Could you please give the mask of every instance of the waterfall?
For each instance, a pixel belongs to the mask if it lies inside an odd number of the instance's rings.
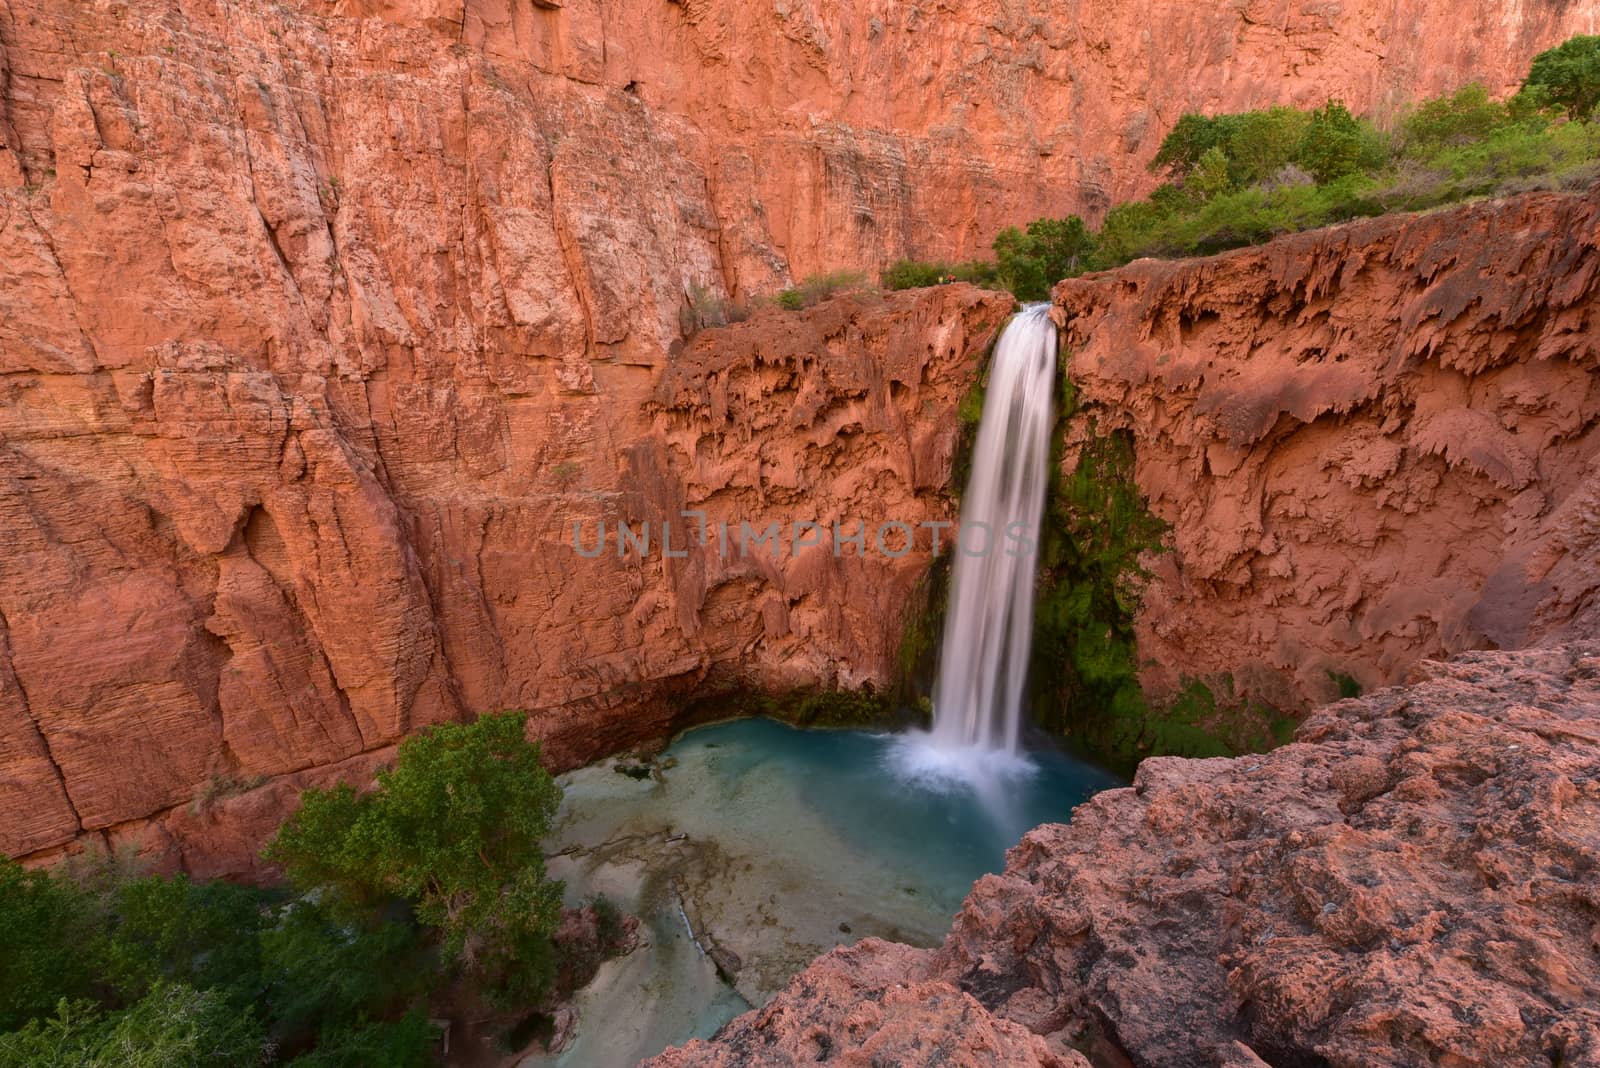
[[[1035,571],[1040,523],[1048,484],[1057,334],[1046,303],[1027,306],[1006,328],[994,352],[969,482],[961,502],[961,534],[954,558],[951,591],[943,633],[938,680],[935,687],[932,742],[937,748],[994,750],[1013,755],[1018,750],[1024,685],[1031,644]]]

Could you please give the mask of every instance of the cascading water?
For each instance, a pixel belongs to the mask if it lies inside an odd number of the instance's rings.
[[[995,350],[969,482],[961,502],[961,544],[956,553],[935,692],[933,742],[944,748],[972,747],[1017,752],[1023,687],[1031,643],[1033,588],[1039,530],[1048,478],[1057,331],[1048,317],[1048,303],[1028,306],[1006,329]]]
[[[991,793],[997,773],[1029,767],[1019,754],[1022,697],[1031,642],[1034,579],[1040,523],[1048,481],[1057,334],[1045,303],[1027,306],[1007,327],[995,348],[969,482],[962,500],[959,546],[955,549],[951,592],[944,628],[931,734],[914,734],[898,751],[895,764],[918,777],[955,777],[980,786],[980,792]]]

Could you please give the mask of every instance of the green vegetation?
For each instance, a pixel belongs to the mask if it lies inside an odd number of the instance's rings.
[[[696,283],[691,283],[687,305],[680,311],[680,325],[685,336],[691,336],[703,329],[723,326],[747,320],[759,306],[759,301],[726,297]]]
[[[952,264],[936,261],[921,261],[905,259],[892,264],[881,273],[880,284],[884,289],[895,291],[930,286],[946,282],[966,282],[987,287],[994,287],[998,278],[999,269],[995,263],[983,260],[975,260]]]
[[[1149,197],[1113,206],[1096,233],[1076,217],[1035,220],[1023,230],[1008,228],[994,241],[994,264],[965,264],[966,280],[999,285],[1024,300],[1043,300],[1054,282],[1088,271],[1114,268],[1137,258],[1202,255],[1263,242],[1283,234],[1395,211],[1428,209],[1474,198],[1534,190],[1581,188],[1600,177],[1600,37],[1577,37],[1536,57],[1522,89],[1508,101],[1496,101],[1478,84],[1421,103],[1386,127],[1354,115],[1338,100],[1312,110],[1279,107],[1215,116],[1184,114],[1160,145],[1150,169],[1166,179]],[[946,265],[906,260],[887,268],[880,281],[889,290],[930,284],[950,278]]]
[[[355,1051],[381,1048],[392,1065],[428,1065],[434,1035],[417,1007],[437,968],[416,928],[374,915],[358,919],[335,916],[316,903],[295,900],[286,890],[191,882],[187,877],[138,877],[109,864],[79,880],[62,873],[24,872],[11,861],[0,860],[0,933],[23,953],[7,952],[0,971],[0,1068],[27,1065],[81,1066],[226,1064],[233,1065],[363,1063]]]
[[[565,460],[558,463],[551,468],[550,474],[552,479],[560,489],[565,490],[582,474],[582,467],[573,460]]]
[[[542,1004],[559,964],[550,937],[559,916],[561,885],[546,879],[540,844],[560,798],[559,789],[539,764],[539,747],[524,740],[524,715],[508,712],[469,724],[437,726],[402,743],[395,766],[364,796],[346,787],[310,791],[270,848],[270,857],[285,868],[291,885],[263,888],[138,874],[110,861],[79,871],[31,872],[0,859],[0,1066],[293,1065],[300,1067],[433,1064],[436,1032],[427,1022],[429,997],[452,986],[505,1003]],[[603,921],[620,929],[614,905],[595,903]]]
[[[376,790],[360,796],[348,785],[305,792],[300,811],[283,827],[265,854],[298,886],[323,888],[341,903],[358,909],[395,898],[414,907],[418,921],[440,933],[445,958],[475,975],[485,988],[517,1000],[542,995],[555,973],[550,937],[559,915],[561,885],[546,879],[541,844],[560,801],[560,790],[541,766],[539,745],[526,741],[522,713],[482,717],[474,724],[444,724],[402,742],[394,769],[378,773]]]
[[[1572,120],[1593,119],[1596,108],[1600,105],[1600,36],[1579,35],[1536,57],[1519,96],[1524,107],[1532,109],[1548,106],[1559,108]]]
[[[811,307],[825,300],[842,294],[864,292],[872,289],[870,281],[864,273],[850,269],[808,276],[795,286],[780,292],[776,299],[779,306],[793,311]]]
[[[1030,222],[1024,232],[1012,227],[1002,231],[994,241],[1000,283],[1022,301],[1039,301],[1048,298],[1048,289],[1054,282],[1081,272],[1095,246],[1095,240],[1081,219],[1074,216],[1066,219],[1041,219]]]

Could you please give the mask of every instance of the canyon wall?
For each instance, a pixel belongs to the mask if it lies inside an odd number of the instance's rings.
[[[618,344],[636,325],[635,351],[669,328],[686,280],[743,293],[769,291],[789,278],[840,267],[875,269],[901,253],[930,257],[980,254],[1001,227],[1076,211],[1094,219],[1112,203],[1150,188],[1145,165],[1179,114],[1342,98],[1354,109],[1388,115],[1414,98],[1480,79],[1499,93],[1516,85],[1534,53],[1579,32],[1600,32],[1600,13],[1584,3],[1496,0],[1456,7],[1420,0],[1252,0],[1236,3],[986,0],[939,2],[775,0],[302,0],[265,6],[236,0],[5,0],[0,3],[0,187],[42,187],[92,161],[60,154],[104,152],[101,177],[137,158],[146,184],[164,188],[175,228],[207,197],[251,194],[261,216],[237,221],[277,233],[288,270],[317,305],[316,264],[330,255],[360,283],[395,255],[447,306],[457,276],[483,270],[504,286],[504,325],[538,352]],[[369,263],[346,262],[338,248],[372,229]],[[489,238],[479,247],[461,241],[461,216],[480,218]],[[403,298],[394,310],[413,329],[422,324]]]
[[[1454,663],[1420,663],[1410,685],[1325,707],[1301,726],[1296,742],[1260,757],[1146,760],[1131,787],[1103,792],[1075,810],[1071,824],[1039,826],[1008,854],[1005,872],[979,879],[942,947],[924,951],[871,938],[821,957],[766,1006],[734,1020],[710,1042],[697,1041],[647,1062],[655,1068],[851,1063],[1222,1068],[1600,1064],[1600,892],[1600,642],[1578,642],[1551,649],[1466,654]]]
[[[1417,661],[1476,648],[1517,648],[1563,638],[1600,635],[1600,206],[1600,188],[1586,195],[1537,194],[1417,216],[1391,216],[1283,238],[1263,247],[1185,262],[1140,261],[1113,273],[1061,282],[1054,294],[1082,410],[1073,434],[1120,431],[1132,436],[1138,485],[1155,514],[1172,525],[1168,552],[1154,555],[1135,628],[1145,690],[1160,698],[1189,680],[1228,677],[1238,694],[1298,711],[1338,695],[1337,674],[1370,688],[1395,683]]]
[[[707,558],[581,561],[559,539],[572,520],[664,518],[682,505],[743,519],[829,518],[942,516],[955,402],[1006,301],[953,290],[748,327],[686,346],[682,323],[695,302],[765,292],[819,269],[980,250],[1000,226],[1073,209],[1092,213],[1149,183],[1142,165],[1181,110],[1344,98],[1375,109],[1476,76],[1505,89],[1536,51],[1596,21],[1584,6],[1496,0],[1466,16],[1428,4],[1124,5],[662,2],[448,0],[0,0],[0,720],[0,851],[39,859],[84,840],[144,848],[203,873],[230,870],[301,784],[365,771],[411,728],[485,708],[526,706],[561,763],[664,728],[669,696],[723,672],[776,686],[881,681],[898,606],[918,564],[800,562],[733,574]]]
[[[801,316],[772,309],[741,325],[696,336],[660,375],[607,366],[583,392],[507,384],[462,368],[435,376],[404,361],[364,372],[273,370],[216,341],[152,345],[148,361],[110,366],[92,349],[76,371],[6,374],[0,516],[9,548],[0,575],[0,758],[0,849],[15,856],[94,839],[208,874],[245,865],[305,784],[366,775],[404,734],[430,722],[498,708],[526,708],[554,766],[571,766],[671,732],[685,694],[715,685],[776,690],[889,682],[897,650],[897,616],[929,562],[929,533],[906,553],[835,541],[882,522],[945,519],[959,403],[1012,299],[959,286],[879,298],[840,298]],[[740,538],[744,524],[781,530],[765,544]],[[651,544],[620,546],[619,523]],[[822,532],[793,534],[792,521],[817,521]]]

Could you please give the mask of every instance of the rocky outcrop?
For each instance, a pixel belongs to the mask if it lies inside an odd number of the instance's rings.
[[[1600,188],[1586,195],[1539,194],[1416,216],[1392,216],[1286,237],[1262,247],[1184,262],[1140,261],[1116,272],[1060,283],[1054,295],[1082,408],[1073,433],[1122,431],[1132,437],[1138,486],[1155,514],[1171,524],[1170,551],[1153,556],[1135,630],[1146,692],[1169,695],[1186,679],[1230,678],[1233,691],[1292,711],[1337,696],[1334,675],[1349,675],[1368,688],[1397,682],[1416,661],[1476,648],[1518,648],[1559,638],[1600,636],[1600,210]]]
[[[897,645],[896,612],[928,564],[930,535],[894,556],[843,542],[864,523],[945,519],[958,407],[985,347],[1011,308],[1011,297],[950,287],[883,298],[839,298],[802,315],[770,309],[749,322],[696,336],[660,375],[613,366],[587,392],[562,392],[547,360],[541,387],[512,388],[478,367],[441,374],[411,365],[322,373],[257,366],[253,354],[193,341],[154,345],[136,360],[63,373],[18,369],[6,376],[0,514],[11,550],[1,580],[5,811],[0,848],[23,855],[99,836],[207,874],[245,866],[304,785],[366,774],[408,730],[482,709],[525,707],[553,765],[571,766],[672,731],[683,693],[718,683],[776,690],[889,682]],[[779,529],[766,543],[743,544],[741,523]],[[636,538],[619,547],[619,523]]]
[[[1470,653],[1451,663],[1421,663],[1411,685],[1327,706],[1301,726],[1296,742],[1262,757],[1146,760],[1130,788],[1104,792],[1074,811],[1071,824],[1038,827],[1009,853],[1005,873],[980,879],[941,949],[922,951],[872,940],[821,958],[766,1007],[737,1019],[711,1043],[697,1042],[657,1059],[660,1066],[799,1063],[825,1033],[890,1063],[935,1063],[921,1055],[951,1033],[986,1042],[1020,1025],[1044,1046],[1015,1045],[1001,1058],[951,1042],[952,1063],[1072,1063],[1080,1050],[1095,1064],[1245,1068],[1279,1065],[1600,1065],[1600,647],[1592,642],[1513,653]],[[882,1006],[924,997],[914,1034],[895,1029],[899,1017]]]

